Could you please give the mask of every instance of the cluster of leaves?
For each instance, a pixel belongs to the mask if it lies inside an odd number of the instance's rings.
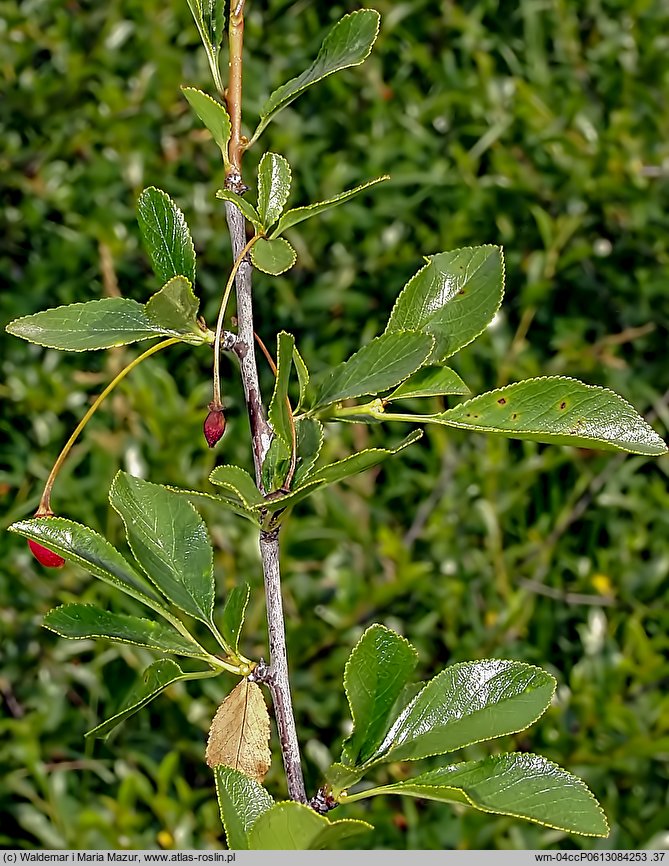
[[[600,807],[582,782],[539,756],[509,754],[430,771],[409,781],[367,789],[349,796],[348,789],[381,764],[414,760],[455,751],[474,743],[524,730],[545,711],[556,688],[552,676],[524,663],[493,660],[453,665],[427,683],[408,683],[418,658],[415,648],[394,632],[378,624],[367,630],[349,658],[344,678],[354,729],[344,744],[340,762],[327,771],[325,791],[333,805],[389,793],[471,805],[482,810],[527,818],[559,829],[589,835],[607,835],[607,826]],[[225,669],[248,675],[254,666],[239,653],[239,638],[250,591],[247,584],[231,590],[220,615],[220,631],[214,615],[213,551],[204,524],[194,508],[182,497],[159,486],[119,472],[110,493],[110,502],[124,522],[129,547],[148,581],[114,547],[89,528],[63,518],[41,518],[18,522],[11,529],[77,564],[144,605],[167,623],[116,613],[89,604],[71,603],[52,610],[44,619],[45,626],[65,638],[104,638],[190,659],[199,666],[185,670],[171,658],[162,658],[147,666],[117,712],[88,733],[102,738],[174,683],[215,676]],[[370,826],[347,818],[332,822],[298,803],[275,803],[260,784],[269,766],[269,718],[258,686],[244,679],[222,704],[212,724],[206,761],[216,768],[217,788],[229,846],[237,848],[320,848],[335,844]],[[197,640],[182,615],[205,624],[225,654],[223,663]]]
[[[340,761],[328,769],[323,794],[334,804],[390,794],[468,805],[485,812],[512,815],[567,831],[589,835],[607,835],[609,829],[600,806],[583,782],[538,755],[512,753],[445,766],[397,783],[348,793],[350,787],[380,765],[451,753],[474,743],[522,730],[537,720],[551,703],[556,683],[546,672],[526,664],[499,660],[490,660],[452,665],[426,683],[409,683],[419,657],[408,641],[383,626],[373,625],[364,634],[347,661],[344,682],[353,721],[353,731],[344,744]],[[217,791],[229,847],[243,849],[326,848],[371,828],[365,822],[348,819],[332,821],[295,802],[276,803],[259,783],[228,767],[216,768]]]
[[[108,542],[90,528],[61,517],[38,518],[16,522],[11,530],[40,543],[70,561],[82,566],[95,576],[143,604],[168,623],[111,612],[90,604],[70,603],[52,610],[45,618],[44,625],[61,636],[79,639],[100,637],[194,660],[200,665],[192,670],[184,670],[172,659],[159,659],[145,669],[118,712],[88,732],[92,735],[104,736],[175,682],[218,675],[223,669],[247,674],[252,670],[248,660],[239,651],[239,638],[249,594],[249,584],[241,584],[230,591],[220,614],[214,608],[215,598],[212,545],[203,521],[190,503],[159,485],[119,472],[110,491],[110,503],[124,523],[128,545],[141,570],[137,570]],[[182,614],[204,624],[224,654],[223,659],[212,654],[195,638],[182,618]]]

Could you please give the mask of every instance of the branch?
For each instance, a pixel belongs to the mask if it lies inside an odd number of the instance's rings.
[[[271,532],[260,531],[260,548],[264,575],[271,664],[267,667],[258,666],[253,673],[253,678],[268,685],[272,698],[290,799],[306,804],[306,799],[298,741],[291,699],[281,588],[278,534],[277,530]]]
[[[231,123],[231,136],[228,153],[233,176],[241,183],[241,161],[244,150],[248,142],[241,134],[243,50],[244,20],[243,16],[245,0],[237,0],[230,10],[229,37],[229,85],[227,90],[226,97]]]
[[[299,747],[291,699],[281,587],[278,531],[260,533],[260,549],[265,587],[270,658],[270,665],[257,666],[253,678],[267,684],[271,693],[290,799],[302,803],[306,802]],[[256,481],[259,491],[264,492],[261,473],[262,465],[270,445],[273,432],[266,419],[259,384],[255,353],[252,290],[252,267],[248,256],[244,256],[235,276],[238,334],[233,348],[239,359],[241,376],[250,424]],[[229,148],[231,170],[226,178],[226,187],[241,195],[246,189],[241,176],[241,158],[246,143],[241,135],[241,101],[242,79],[243,19],[244,0],[237,0],[236,6],[231,10],[229,31],[230,73],[227,101],[232,127],[232,136]],[[230,234],[234,261],[239,258],[247,243],[244,217],[234,203],[226,201],[226,216]]]
[[[258,488],[262,491],[261,471],[263,462],[271,441],[272,431],[265,418],[260,391],[254,345],[254,330],[252,296],[252,267],[248,258],[244,258],[237,271],[235,281],[237,304],[237,314],[238,330],[234,350],[239,359],[241,376],[250,424],[256,481]],[[236,261],[246,244],[245,219],[234,203],[225,202],[227,221],[230,233],[233,257]]]

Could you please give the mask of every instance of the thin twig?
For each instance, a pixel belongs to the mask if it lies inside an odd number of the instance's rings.
[[[292,799],[305,804],[306,799],[299,748],[290,692],[286,641],[281,586],[278,535],[278,530],[271,532],[260,532],[260,548],[264,573],[269,637],[270,665],[264,672],[264,676],[254,670],[254,675],[261,681],[266,682],[271,692],[289,794]]]
[[[261,475],[262,465],[271,441],[272,431],[266,420],[261,398],[254,346],[254,330],[252,296],[252,267],[248,258],[244,258],[238,268],[235,280],[237,307],[237,338],[234,349],[240,363],[240,370],[251,430],[253,455],[256,481],[259,488],[263,493]],[[227,222],[230,233],[233,255],[236,260],[246,244],[245,220],[235,203],[225,202]]]
[[[221,401],[220,380],[220,356],[222,343],[223,327],[227,305],[234,283],[237,272],[249,251],[258,240],[258,236],[254,235],[245,245],[236,258],[224,290],[218,316],[215,335],[214,348],[213,389],[213,399],[211,409],[220,409],[222,405]]]
[[[266,682],[271,693],[279,736],[289,795],[295,801],[306,803],[299,748],[291,699],[281,588],[278,531],[260,533],[260,549],[267,604],[267,617],[270,657],[270,665],[253,672],[258,681]],[[235,277],[238,333],[234,349],[240,361],[240,371],[250,424],[254,465],[257,487],[264,493],[261,473],[262,465],[271,441],[272,431],[266,420],[259,385],[255,353],[252,293],[252,266],[246,255],[239,266]],[[231,169],[226,178],[226,187],[240,194],[245,190],[241,175],[241,157],[245,143],[241,135],[241,97],[244,0],[239,0],[231,11],[229,32],[230,74],[227,101],[232,124],[232,136],[229,149]],[[246,244],[245,219],[233,202],[225,202],[226,214],[231,240],[233,256],[236,261]]]
[[[239,0],[230,10],[229,39],[229,82],[226,94],[227,103],[231,124],[231,136],[228,151],[232,172],[241,178],[241,161],[246,142],[241,133],[243,50],[244,20],[243,16],[245,0]]]

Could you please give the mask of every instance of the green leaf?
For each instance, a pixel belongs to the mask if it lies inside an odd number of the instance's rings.
[[[128,542],[135,557],[149,577],[170,601],[192,616],[206,623],[210,623],[214,599],[213,552],[204,522],[191,504],[182,497],[160,485],[148,482],[120,471],[115,477],[110,492],[110,502],[124,521]]]
[[[306,498],[318,489],[332,484],[377,465],[420,439],[423,432],[419,430],[413,432],[396,447],[391,449],[378,448],[370,449],[352,455],[344,459],[320,468],[310,476],[306,484],[302,487],[280,498],[272,499],[265,499],[260,507],[270,513],[283,510]]]
[[[216,193],[216,197],[223,200],[231,202],[238,207],[245,219],[252,223],[256,229],[260,232],[265,230],[259,215],[253,205],[241,196],[229,190],[223,189],[219,189]]]
[[[342,204],[378,183],[389,179],[388,174],[364,183],[352,189],[345,191],[330,199],[309,205],[291,209],[281,216],[278,224],[270,237],[277,238],[288,229],[323,212]]]
[[[432,351],[434,341],[431,336],[417,331],[406,331],[397,333],[388,333],[371,341],[348,359],[331,370],[323,377],[314,404],[314,408],[319,408],[344,400],[385,391],[397,385],[421,367]]]
[[[258,212],[265,228],[271,227],[280,217],[290,194],[291,182],[291,172],[290,165],[284,157],[278,154],[268,152],[261,158],[258,169],[258,201],[257,206]]]
[[[268,415],[270,423],[276,435],[280,437],[291,453],[292,447],[292,415],[288,401],[288,388],[292,366],[293,351],[295,346],[295,340],[291,334],[282,331],[277,334],[277,372],[274,389],[269,408]]]
[[[501,247],[488,245],[478,247],[458,249],[429,257],[428,262],[407,284],[399,296],[392,311],[386,331],[388,333],[410,329],[425,331],[435,336],[435,346],[430,361],[436,363],[450,356],[474,340],[485,330],[499,308],[504,293],[504,265]]]
[[[280,490],[283,486],[287,476],[290,467],[291,457],[291,452],[289,448],[280,437],[274,436],[263,461],[262,470],[262,481],[263,489],[268,493]]]
[[[63,605],[48,612],[43,621],[44,626],[63,637],[77,639],[104,637],[114,641],[148,647],[155,650],[202,659],[205,655],[201,647],[169,625],[134,616],[109,612],[90,604],[72,603]]]
[[[249,849],[248,834],[255,821],[265,812],[274,805],[274,800],[258,782],[241,772],[221,764],[214,769],[218,802],[222,822],[225,830],[228,850],[245,850]]]
[[[293,349],[293,363],[297,373],[299,388],[299,400],[297,409],[300,409],[304,405],[310,377],[307,367],[301,355],[296,347]]]
[[[605,816],[597,801],[583,781],[542,757],[531,754],[510,753],[453,765],[428,772],[412,779],[362,792],[356,799],[383,794],[399,794],[451,803],[465,803],[484,812],[528,819],[539,824],[568,832],[594,836],[607,836],[609,831]]]
[[[315,418],[301,418],[296,421],[296,449],[297,453],[296,468],[293,483],[294,489],[302,486],[312,474],[313,468],[319,457],[324,438],[323,424]]]
[[[182,212],[165,192],[154,187],[148,187],[140,194],[137,205],[138,222],[146,250],[149,256],[155,273],[163,285],[176,276],[185,276],[193,285],[195,281],[195,251],[188,227]]]
[[[378,623],[366,630],[347,661],[344,678],[344,685],[353,720],[353,732],[345,742],[342,754],[342,762],[347,765],[361,764],[375,752],[387,731],[390,712],[416,666],[418,658],[416,651],[403,637]]]
[[[248,473],[239,467],[228,465],[223,465],[215,468],[209,476],[211,482],[235,492],[240,501],[248,508],[264,505],[263,495],[258,491],[254,480]]]
[[[224,28],[224,13],[225,5],[224,0],[187,0],[192,13],[205,50],[214,82],[221,93],[223,89],[223,84],[220,74],[218,60]]]
[[[221,616],[221,632],[228,645],[233,651],[238,652],[239,636],[243,625],[245,613],[249,598],[250,588],[248,583],[241,583],[232,588],[228,594]]]
[[[278,275],[292,268],[295,263],[297,255],[294,249],[285,239],[281,238],[272,240],[260,238],[251,249],[251,259],[254,267],[270,275]]]
[[[433,417],[437,422],[460,428],[542,442],[621,451],[652,456],[667,453],[667,446],[649,424],[622,398],[610,390],[564,377],[544,377],[519,382],[481,395]]]
[[[201,31],[201,35],[208,45],[204,46],[216,50],[220,49],[224,28],[224,14],[225,4],[224,0],[187,0],[198,27]]]
[[[389,401],[400,399],[446,395],[465,395],[470,393],[469,389],[456,372],[447,367],[435,366],[420,368],[415,374],[401,384],[389,395],[385,399]]]
[[[177,681],[190,679],[193,675],[183,672],[174,660],[162,659],[154,662],[145,669],[129,694],[122,708],[116,714],[86,733],[86,736],[105,737],[117,726],[138,711],[169,686]]]
[[[9,529],[23,536],[37,541],[48,549],[81,566],[95,576],[155,610],[164,610],[164,600],[145,579],[124,558],[109,542],[88,527],[60,517],[47,517],[20,521],[13,524]]]
[[[283,109],[309,87],[329,75],[346,68],[360,64],[368,57],[378,33],[380,16],[375,10],[363,9],[345,16],[329,31],[322,44],[316,59],[308,69],[273,92],[261,110],[260,121],[251,141],[256,141],[262,132],[279,111]]]
[[[397,718],[370,763],[411,760],[454,751],[471,744],[523,730],[537,720],[549,705],[556,687],[554,678],[540,669],[526,664],[495,659],[452,665],[428,682]]]
[[[6,332],[42,346],[68,351],[85,351],[103,349],[124,345],[162,335],[164,331],[147,317],[144,306],[133,300],[124,298],[105,298],[100,300],[72,304],[50,309],[14,320],[6,326]]]
[[[211,134],[222,153],[225,166],[229,165],[228,152],[228,145],[231,134],[231,122],[226,108],[219,102],[195,87],[182,87],[182,92],[195,112]]]
[[[252,850],[321,850],[332,847],[360,833],[374,828],[365,822],[348,819],[332,821],[318,814],[306,805],[291,801],[274,804],[257,818],[248,834],[248,848]]]
[[[157,293],[150,298],[145,307],[147,318],[165,333],[176,336],[188,343],[197,344],[207,341],[206,332],[198,325],[197,316],[199,308],[199,299],[195,296],[190,283],[185,277],[179,276],[173,278]]]

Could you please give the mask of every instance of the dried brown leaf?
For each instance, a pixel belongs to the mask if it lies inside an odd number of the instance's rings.
[[[206,762],[211,768],[221,764],[238,770],[261,783],[270,767],[271,756],[269,748],[270,725],[269,714],[260,687],[255,683],[244,678],[225,699],[219,707],[211,724],[206,752]]]

